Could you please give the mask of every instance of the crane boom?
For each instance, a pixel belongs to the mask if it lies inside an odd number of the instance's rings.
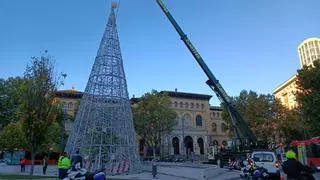
[[[180,36],[182,41],[183,41],[193,56],[209,79],[206,83],[215,93],[219,99],[222,103],[227,109],[232,121],[233,128],[236,134],[238,139],[241,141],[242,138],[247,138],[252,142],[256,142],[257,140],[248,126],[236,108],[232,100],[228,95],[217,79],[215,77],[204,61],[199,53],[193,45],[187,36],[183,31],[179,25],[175,20],[169,11],[164,4],[162,0],[156,0],[158,4],[173,26]]]

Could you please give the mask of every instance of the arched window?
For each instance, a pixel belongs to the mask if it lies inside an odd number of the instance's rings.
[[[204,109],[205,106],[203,105],[205,104],[201,104],[201,109]]]
[[[63,106],[63,108],[65,111],[68,107],[66,103],[67,102],[62,102]]]
[[[194,103],[191,103],[191,108],[194,108]]]
[[[183,108],[183,102],[180,102],[180,108]]]
[[[185,108],[188,109],[189,107],[189,106],[188,102],[185,102]]]
[[[196,108],[199,108],[199,103],[196,103]]]
[[[216,123],[212,123],[212,132],[216,132],[217,130],[217,124]]]
[[[189,114],[185,114],[182,118],[182,124],[183,128],[188,128],[190,125],[191,116]]]
[[[177,107],[178,105],[177,101],[174,102],[174,107]]]
[[[70,102],[68,104],[68,109],[73,109],[73,104],[74,103]]]
[[[198,115],[196,117],[196,126],[202,126],[202,116]]]
[[[223,122],[221,126],[221,131],[224,132],[226,132],[228,128]]]

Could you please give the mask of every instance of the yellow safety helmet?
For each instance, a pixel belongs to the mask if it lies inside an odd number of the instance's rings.
[[[296,153],[294,151],[290,150],[286,152],[286,158],[289,159],[295,159],[296,157]]]

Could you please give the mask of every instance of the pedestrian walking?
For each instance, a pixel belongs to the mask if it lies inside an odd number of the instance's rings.
[[[43,173],[45,176],[46,172],[48,165],[48,159],[46,155],[45,155],[43,159]]]
[[[59,179],[65,179],[63,178],[67,177],[67,172],[71,165],[71,162],[69,158],[68,157],[66,152],[62,152],[64,153],[59,157],[58,163]]]
[[[26,158],[25,157],[21,157],[20,159],[21,173],[24,173],[25,172]]]

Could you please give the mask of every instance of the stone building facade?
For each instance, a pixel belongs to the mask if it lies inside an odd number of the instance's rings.
[[[275,98],[279,99],[283,106],[290,110],[296,108],[298,105],[295,95],[298,90],[297,87],[296,83],[297,79],[297,75],[295,75],[291,77],[289,79],[274,89],[273,93]]]
[[[65,129],[68,134],[71,130],[73,125],[73,120],[75,119],[76,113],[82,97],[83,93],[72,88],[73,89],[65,90],[60,90],[55,93],[56,97],[54,101],[56,102],[54,103],[62,103],[63,105],[65,128]]]
[[[161,91],[167,93],[170,97],[172,102],[171,106],[177,113],[177,125],[172,132],[164,137],[165,141],[165,148],[170,155],[182,155],[189,154],[192,152],[197,155],[207,154],[209,147],[216,145],[225,144],[229,140],[228,135],[228,129],[226,125],[222,119],[222,108],[210,106],[209,102],[212,96],[203,94],[188,93],[173,91]]]
[[[163,137],[164,143],[164,150],[165,154],[176,155],[184,155],[188,153],[194,152],[195,155],[207,154],[209,147],[216,145],[226,144],[228,140],[228,129],[222,118],[222,107],[210,106],[209,102],[212,96],[203,94],[188,93],[175,91],[161,91],[169,94],[172,102],[171,106],[177,113],[177,125],[171,133]],[[77,109],[83,93],[72,88],[71,90],[61,90],[56,93],[56,102],[63,103],[66,117],[65,120],[65,126],[67,133],[71,130],[73,123],[72,119],[75,117]],[[140,154],[144,154],[145,149],[144,145],[140,144]],[[130,98],[133,105],[138,101],[138,98]],[[137,142],[142,143],[138,138]]]

